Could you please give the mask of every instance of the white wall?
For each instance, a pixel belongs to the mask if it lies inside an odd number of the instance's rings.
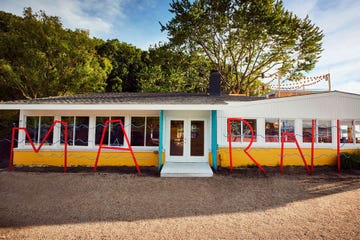
[[[331,120],[332,132],[332,143],[322,143],[316,144],[316,148],[336,148],[336,120],[360,120],[360,95],[349,94],[338,92],[332,92],[328,93],[301,96],[284,98],[270,99],[248,102],[229,102],[229,104],[224,110],[218,111],[218,143],[220,147],[228,147],[227,136],[227,118],[257,119],[257,133],[258,137],[256,142],[254,142],[253,147],[270,148],[279,148],[282,144],[279,142],[273,143],[265,142],[265,119],[270,118],[289,120],[295,120],[295,133],[299,142],[302,147],[311,147],[310,143],[302,143],[302,128],[302,121],[306,119],[309,120],[313,119],[320,120]],[[342,144],[342,149],[351,148],[359,148],[360,144],[349,144]],[[249,143],[241,143],[235,142],[232,146],[246,147]],[[285,147],[296,147],[294,143],[285,143]]]
[[[230,102],[226,109],[225,107],[223,111],[229,115],[234,111],[241,111],[241,115],[252,117],[282,118],[296,119],[298,118],[309,119],[356,119],[360,118],[360,95],[351,94],[339,92],[330,92],[328,93],[316,94],[301,96],[259,100],[260,101],[245,102]]]

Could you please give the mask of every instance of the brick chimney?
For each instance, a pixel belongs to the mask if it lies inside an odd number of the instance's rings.
[[[216,70],[212,70],[210,76],[210,85],[209,92],[210,96],[220,96],[221,94],[221,74],[217,71]]]

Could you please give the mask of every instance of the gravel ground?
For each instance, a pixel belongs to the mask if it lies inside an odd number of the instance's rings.
[[[360,172],[345,172],[338,174],[332,169],[315,170],[314,174],[310,176],[302,169],[286,169],[281,175],[277,169],[270,169],[265,177],[256,169],[237,170],[230,175],[227,170],[221,170],[211,178],[159,178],[156,169],[148,169],[138,175],[129,170],[101,171],[93,173],[89,170],[72,170],[65,174],[58,171],[45,171],[17,169],[11,173],[0,169],[0,239],[143,239],[360,239]]]

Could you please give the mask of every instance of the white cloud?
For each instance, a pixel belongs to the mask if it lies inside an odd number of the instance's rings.
[[[75,29],[79,28],[89,30],[91,35],[99,37],[108,34],[112,31],[114,21],[121,21],[124,17],[122,6],[123,1],[119,0],[105,0],[101,1],[91,0],[54,0],[52,1],[36,0],[18,1],[8,0],[4,0],[2,3],[1,9],[18,15],[22,15],[23,8],[30,6],[34,11],[44,10],[46,14],[60,17],[65,28]]]
[[[338,90],[346,92],[355,93],[359,94],[360,84],[360,82],[358,81],[347,81],[343,83],[340,83],[339,85],[339,89],[336,90]]]
[[[307,15],[315,8],[317,0],[304,0],[300,2],[295,0],[283,0],[285,8],[292,12],[293,12],[298,16],[302,18],[303,18]]]
[[[360,38],[360,1],[354,0],[331,1],[325,0],[308,0],[302,1],[299,5],[299,1],[285,0],[284,3],[285,7],[300,17],[304,17],[308,14],[312,22],[313,22],[322,29],[324,33],[323,46],[324,50],[320,59],[314,70],[311,71],[310,76],[314,76],[325,73],[330,72],[331,76],[333,89],[360,93],[360,77],[358,73],[360,66],[360,44],[358,43]]]

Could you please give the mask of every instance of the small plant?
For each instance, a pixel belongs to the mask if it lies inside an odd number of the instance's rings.
[[[360,169],[360,149],[358,149],[353,152],[347,152],[341,153],[340,160],[342,170],[343,169]]]

